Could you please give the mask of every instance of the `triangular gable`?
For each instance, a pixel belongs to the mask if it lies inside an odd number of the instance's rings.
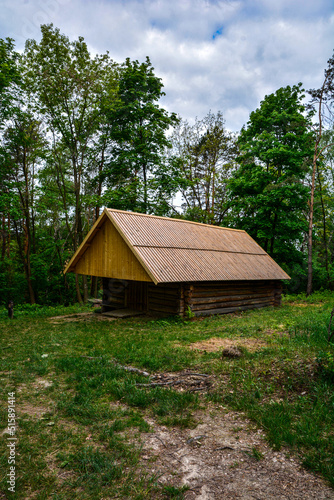
[[[145,269],[138,259],[129,245],[123,238],[110,219],[107,212],[105,211],[96,222],[76,252],[67,266],[64,272],[74,272],[79,274],[130,280],[142,281],[146,281],[150,282],[155,281]]]

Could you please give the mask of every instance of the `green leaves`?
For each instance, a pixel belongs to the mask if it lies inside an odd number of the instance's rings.
[[[240,167],[234,174],[229,184],[229,194],[232,199],[230,223],[237,227],[247,230],[263,247],[281,263],[296,257],[296,251],[307,229],[304,213],[307,207],[308,191],[306,176],[309,171],[312,155],[312,138],[310,115],[306,114],[302,101],[303,96],[300,84],[292,87],[281,88],[276,93],[266,97],[257,110],[251,113],[247,128],[242,129],[238,142],[240,153],[238,160]]]
[[[166,200],[174,190],[174,186],[171,176],[165,175],[169,170],[170,164],[167,160],[166,150],[171,146],[166,133],[171,126],[177,122],[175,114],[170,114],[158,105],[158,101],[164,95],[162,80],[155,75],[150,61],[148,57],[144,63],[127,60],[120,70],[119,91],[119,101],[117,106],[111,109],[106,104],[105,111],[106,118],[109,125],[107,139],[110,146],[110,158],[107,166],[102,174],[108,184],[110,199],[108,206],[116,208],[120,208],[118,199],[121,192],[122,208],[134,210],[146,213],[153,213],[153,206],[166,209]],[[156,178],[162,178],[164,182],[157,186]]]
[[[226,182],[234,167],[234,157],[236,150],[233,135],[226,130],[223,116],[219,111],[216,115],[210,112],[201,120],[196,119],[195,123],[192,127],[184,120],[174,132],[172,139],[175,154],[179,159],[179,184],[185,203],[183,207],[186,218],[199,222],[220,224],[225,214],[226,196]]]

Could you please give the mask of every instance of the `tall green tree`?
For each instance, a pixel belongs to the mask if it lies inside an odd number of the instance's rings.
[[[334,120],[333,108],[334,102],[334,56],[328,60],[328,64],[325,70],[323,83],[320,89],[312,89],[308,91],[311,97],[310,107],[313,113],[317,115],[318,121],[315,127],[315,135],[312,168],[312,175],[310,199],[308,235],[308,270],[307,295],[310,295],[312,291],[313,270],[312,265],[313,239],[313,225],[316,176],[318,165],[324,152],[334,144],[322,141],[325,130],[330,130],[333,126]]]
[[[314,193],[313,214],[312,257],[312,289],[314,285],[318,288],[322,286],[333,288],[334,279],[333,272],[333,265],[334,223],[334,211],[333,158],[331,149],[325,149],[323,154],[319,159],[316,166],[316,173]],[[324,133],[321,144],[333,140],[332,134]],[[314,267],[315,273],[313,271]]]
[[[94,144],[104,118],[102,111],[103,103],[107,100],[108,106],[112,109],[117,89],[117,78],[115,65],[106,54],[92,59],[82,36],[72,42],[51,24],[41,26],[42,36],[40,43],[33,40],[27,40],[24,57],[27,87],[36,97],[36,107],[42,114],[52,137],[53,164],[65,213],[69,213],[68,201],[70,197],[69,186],[74,196],[74,216],[71,222],[67,218],[69,234],[72,241],[72,249],[76,250],[84,237],[86,220],[85,215],[90,198],[86,196],[87,186],[95,174],[92,170],[92,155],[99,155],[99,150],[94,150]],[[77,298],[81,301],[79,285],[77,279]],[[87,288],[84,282],[84,292]]]
[[[19,63],[19,55],[15,50],[14,41],[9,38],[4,39],[0,39],[0,134],[6,125],[6,121],[14,114],[16,95],[19,91],[21,81],[21,77]],[[8,184],[6,161],[6,152],[0,144],[0,202],[1,230],[2,248],[1,252],[2,258],[9,252],[10,236],[10,212],[9,210],[11,195]]]
[[[234,135],[226,130],[222,113],[213,114],[209,112],[202,120],[196,118],[195,124],[191,126],[187,121],[182,121],[174,132],[172,138],[175,155],[179,158],[179,174],[178,172],[180,190],[185,201],[183,208],[185,217],[195,221],[212,224],[221,224],[226,212],[226,196],[227,182],[236,166],[234,159],[237,151]]]
[[[6,40],[0,39],[0,125],[6,117],[10,116],[10,105],[12,98],[11,88],[13,84],[19,84],[21,80],[19,65],[19,54],[14,49],[14,42],[11,38],[6,38]]]
[[[230,221],[233,226],[247,230],[254,239],[279,262],[288,264],[295,259],[301,258],[299,251],[307,228],[305,214],[309,192],[306,179],[311,164],[313,135],[311,131],[311,119],[302,102],[304,96],[301,84],[290,87],[281,88],[264,99],[257,110],[251,113],[247,126],[242,129],[238,142],[240,153],[238,160],[240,166],[233,176],[229,185],[232,212]]]
[[[163,204],[170,195],[172,180],[169,176],[170,183],[164,184],[165,190],[157,189],[157,185],[154,181],[154,176],[162,176],[166,182],[168,177],[167,173],[171,163],[167,161],[166,150],[170,149],[170,142],[167,136],[168,129],[177,123],[176,115],[160,107],[158,102],[164,94],[162,81],[156,75],[148,57],[145,62],[132,61],[128,58],[121,68],[118,93],[120,103],[113,109],[105,108],[107,120],[110,126],[109,133],[109,162],[103,174],[109,188],[107,195],[109,199],[109,206],[122,209],[129,209],[147,213],[151,213],[159,207],[159,201]]]
[[[33,283],[32,255],[36,253],[36,202],[37,178],[39,165],[45,153],[46,142],[41,125],[29,111],[16,109],[15,115],[13,115],[4,132],[1,145],[5,154],[4,168],[7,173],[1,182],[7,186],[7,191],[10,195],[6,208],[11,220],[8,231],[13,225],[19,260],[23,265],[29,296],[30,303],[36,303],[36,294]]]

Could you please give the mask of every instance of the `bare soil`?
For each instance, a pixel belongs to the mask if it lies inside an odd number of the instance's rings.
[[[142,459],[143,466],[148,472],[157,474],[161,483],[171,484],[177,487],[188,485],[190,489],[185,492],[185,500],[237,499],[280,500],[295,499],[312,500],[334,499],[334,490],[325,481],[302,468],[297,458],[289,456],[286,451],[273,451],[265,441],[263,431],[256,429],[242,414],[229,411],[225,408],[211,405],[208,410],[197,415],[197,426],[191,430],[174,429],[157,425],[155,421],[149,421],[153,432],[145,434]]]
[[[195,342],[189,345],[189,350],[196,350],[210,352],[215,352],[231,347],[237,347],[239,346],[247,348],[251,353],[261,348],[267,347],[269,345],[267,343],[258,339],[254,338],[243,338],[237,339],[212,337],[212,338],[203,341]]]

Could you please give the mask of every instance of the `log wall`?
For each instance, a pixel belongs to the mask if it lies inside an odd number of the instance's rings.
[[[155,284],[148,283],[148,311],[154,313],[160,313],[168,315],[180,314],[183,315],[183,303],[181,308],[182,284],[176,283],[172,283],[153,285]]]
[[[219,282],[201,282],[184,284],[184,303],[183,310],[186,312],[189,308],[196,316],[229,313],[249,309],[280,305],[282,288],[281,281],[277,280],[264,280],[260,281],[241,281]]]
[[[281,305],[282,282],[278,280],[213,282],[177,283],[154,284],[141,281],[130,281],[103,278],[103,309],[107,310],[126,307],[155,314],[174,315],[186,316],[189,310],[196,316],[229,313],[249,309]]]

